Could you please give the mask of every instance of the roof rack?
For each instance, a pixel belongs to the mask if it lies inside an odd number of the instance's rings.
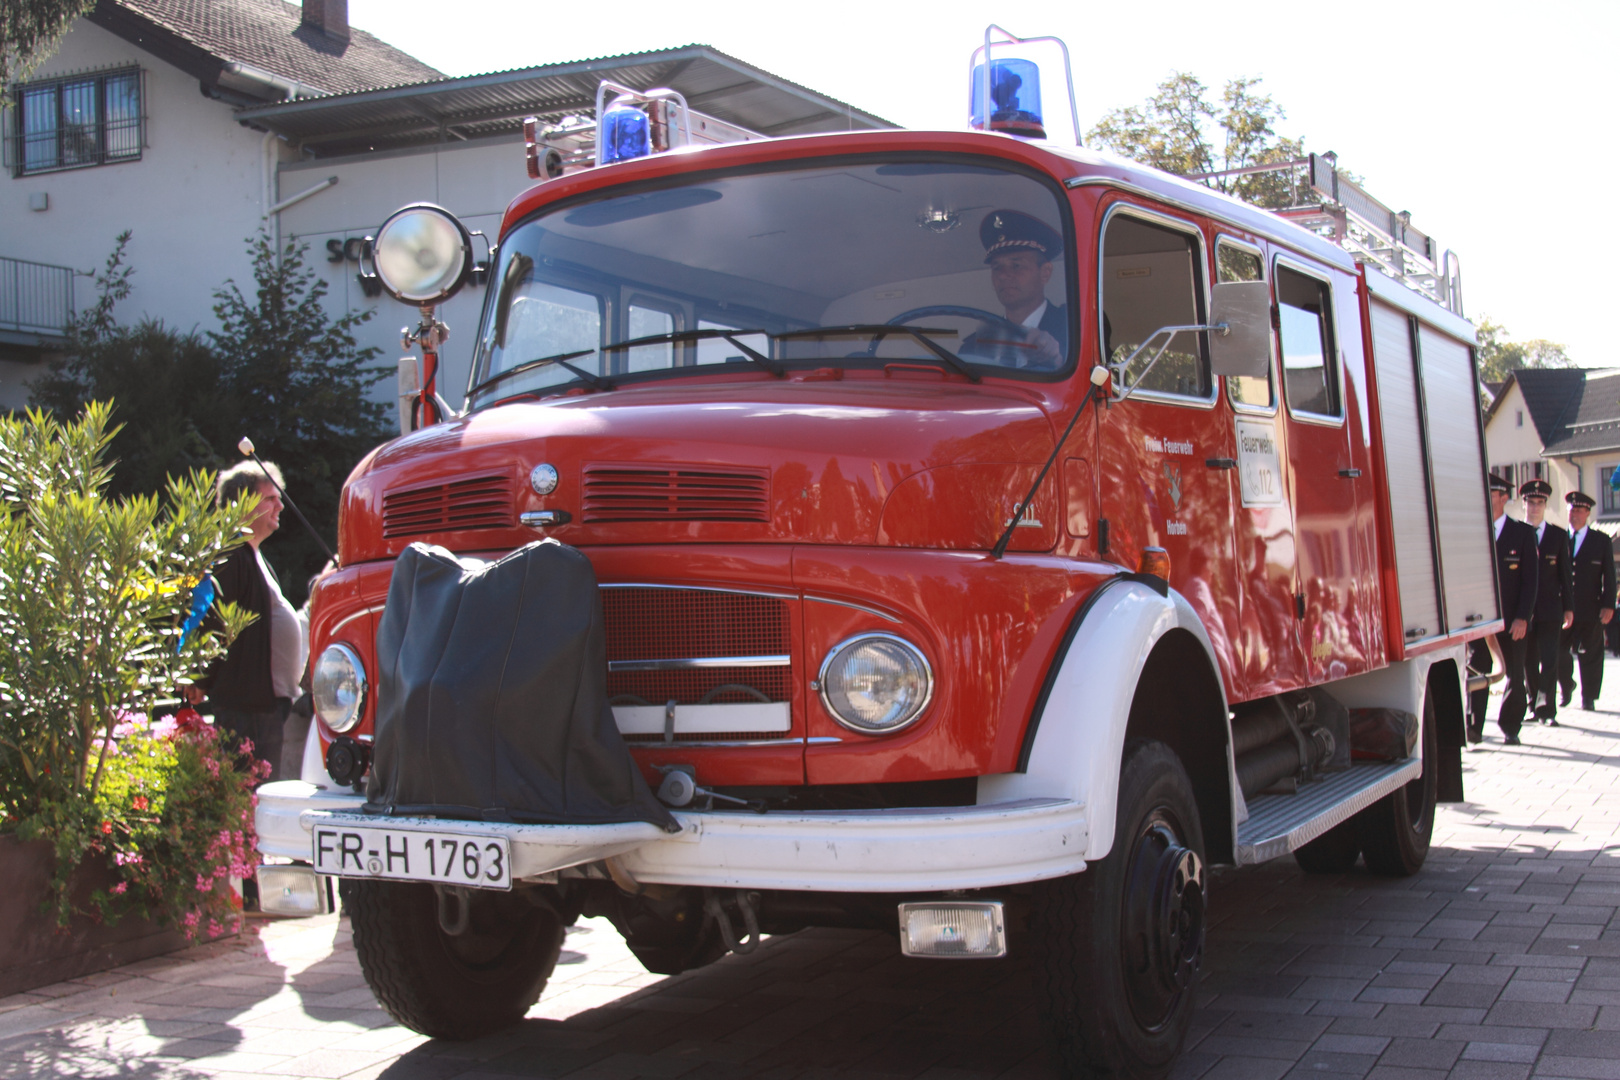
[[[1460,260],[1450,248],[1442,251],[1435,239],[1412,226],[1410,212],[1392,210],[1337,168],[1337,155],[1329,152],[1277,163],[1190,175],[1186,179],[1203,181],[1280,172],[1290,177],[1290,205],[1270,210],[1341,246],[1358,260],[1376,268],[1462,318],[1463,314]]]

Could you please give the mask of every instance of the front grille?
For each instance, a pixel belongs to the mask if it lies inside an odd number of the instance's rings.
[[[600,465],[589,465],[584,469],[582,520],[599,523],[662,521],[768,522],[769,475],[766,469],[723,468],[692,465]]]
[[[602,588],[608,662],[771,656],[791,655],[790,606],[784,598],[706,590],[636,586]],[[672,699],[683,705],[699,704],[707,696],[711,705],[758,701],[754,695],[719,687],[741,685],[759,691],[774,703],[792,700],[792,670],[790,664],[759,667],[725,667],[640,671],[608,671],[607,690],[610,699],[661,705]]]
[[[388,538],[461,530],[510,527],[513,523],[513,500],[510,477],[501,473],[459,479],[435,485],[388,492],[383,498],[383,535]]]

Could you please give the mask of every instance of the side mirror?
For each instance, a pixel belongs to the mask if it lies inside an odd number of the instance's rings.
[[[1252,282],[1221,282],[1214,286],[1210,321],[1212,325],[1225,325],[1225,331],[1213,330],[1209,331],[1209,348],[1212,371],[1216,377],[1265,377],[1270,370],[1270,287],[1265,281]]]

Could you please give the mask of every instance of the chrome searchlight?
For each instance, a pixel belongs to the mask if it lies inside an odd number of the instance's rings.
[[[415,305],[436,305],[452,297],[467,280],[472,270],[473,258],[471,235],[462,223],[448,211],[434,204],[418,203],[404,207],[387,218],[372,241],[372,258],[377,276],[384,288],[398,300]]]
[[[902,952],[906,956],[940,958],[996,958],[1008,955],[1003,904],[998,901],[971,902],[957,901],[903,903],[898,906]]]

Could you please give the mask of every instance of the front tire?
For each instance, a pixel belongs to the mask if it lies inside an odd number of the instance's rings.
[[[1375,874],[1391,877],[1410,877],[1421,869],[1430,847],[1436,807],[1438,758],[1438,736],[1431,689],[1425,695],[1421,737],[1422,775],[1363,811],[1355,818],[1368,870]]]
[[[561,918],[552,909],[532,904],[520,893],[470,891],[465,929],[458,935],[447,934],[440,924],[438,899],[433,885],[342,879],[339,887],[364,977],[383,1007],[399,1024],[433,1038],[468,1041],[516,1024],[539,997],[557,962],[566,931]]]
[[[1043,954],[1035,969],[1042,1009],[1067,1075],[1133,1078],[1159,1076],[1169,1068],[1184,1043],[1193,1013],[1196,979],[1204,948],[1206,887],[1202,830],[1190,780],[1178,757],[1161,742],[1129,744],[1122,767],[1114,841],[1109,855],[1079,874],[1038,885],[1031,921]]]
[[[1353,818],[1334,827],[1316,839],[1295,850],[1294,857],[1300,868],[1308,874],[1333,874],[1346,872],[1353,868],[1361,852],[1361,838],[1357,823]]]

